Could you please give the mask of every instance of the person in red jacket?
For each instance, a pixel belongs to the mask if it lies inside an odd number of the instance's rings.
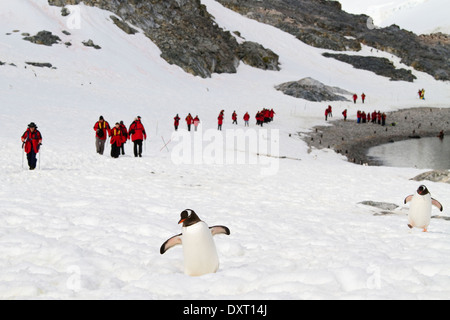
[[[96,136],[96,147],[97,153],[101,154],[102,155],[104,151],[104,146],[110,130],[110,127],[108,122],[104,120],[103,116],[99,116],[99,121],[97,121],[94,126],[94,129],[96,133],[95,138]]]
[[[193,122],[194,126],[196,132],[197,130],[197,128],[200,123],[200,121],[198,115],[196,115],[196,116],[193,120]]]
[[[361,97],[362,99],[362,103],[366,102],[365,101],[365,97],[366,97],[365,93],[362,93]]]
[[[124,121],[120,121],[120,125],[119,126],[121,131],[122,137],[123,142],[120,149],[121,149],[122,156],[123,155],[125,155],[125,152],[124,147],[128,137],[128,134],[127,129],[123,122]]]
[[[219,115],[218,118],[218,130],[222,131],[220,130],[222,130],[222,126],[224,117],[224,110],[222,110]]]
[[[246,112],[243,118],[245,125],[245,126],[249,126],[249,122],[250,116],[248,112]]]
[[[41,133],[37,129],[35,122],[31,122],[28,126],[28,128],[22,136],[21,139],[23,143],[22,147],[27,155],[28,164],[30,170],[35,170],[37,161],[36,156],[39,151],[40,146],[42,143],[42,137]]]
[[[180,118],[178,114],[174,117],[174,126],[176,132],[178,129]]]
[[[188,130],[189,131],[190,131],[191,125],[193,122],[193,118],[190,113],[189,113],[187,117],[185,119],[187,124]]]
[[[135,157],[142,157],[142,144],[143,140],[146,140],[147,136],[145,130],[145,129],[141,121],[141,117],[139,116],[135,118],[135,119],[130,126],[128,131],[129,135],[128,134],[128,139],[133,141],[134,145],[134,153]]]
[[[353,96],[353,100],[356,105],[357,98],[357,96],[355,93]]]
[[[232,124],[236,124],[237,126],[237,114],[235,110],[232,114],[232,121],[233,119]]]
[[[116,158],[118,158],[120,154],[120,149],[124,142],[124,138],[122,130],[120,128],[120,124],[117,122],[114,127],[110,130],[110,137],[111,137],[110,141],[111,145],[111,157]]]

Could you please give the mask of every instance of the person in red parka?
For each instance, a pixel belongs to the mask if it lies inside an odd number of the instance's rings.
[[[200,123],[200,121],[198,115],[196,115],[196,116],[193,120],[193,122],[194,126],[196,132],[198,127],[198,126]]]
[[[178,114],[174,117],[174,126],[176,132],[178,129],[180,118]]]
[[[357,96],[355,93],[353,96],[353,100],[356,105],[357,98]]]
[[[42,137],[41,133],[37,129],[35,122],[31,122],[28,126],[28,128],[22,136],[21,139],[23,143],[22,147],[27,155],[28,164],[30,170],[35,170],[37,161],[36,156],[39,151],[40,146],[42,143]]]
[[[141,117],[139,116],[135,118],[135,119],[130,126],[128,132],[128,139],[133,141],[134,145],[134,153],[135,157],[142,157],[142,144],[143,140],[146,140],[147,136],[145,130],[145,129],[141,121]]]
[[[222,110],[219,115],[218,118],[218,130],[222,131],[220,130],[222,130],[222,126],[224,117],[224,110]]]
[[[102,155],[104,151],[104,146],[110,130],[110,127],[108,122],[104,120],[103,116],[99,116],[99,121],[97,121],[94,126],[94,129],[96,133],[95,138],[96,136],[96,147],[97,153],[101,154]]]
[[[245,126],[249,126],[249,122],[250,116],[248,112],[246,112],[243,118],[245,125]]]
[[[116,158],[118,158],[120,154],[120,149],[124,142],[124,137],[121,129],[120,128],[120,124],[117,122],[114,127],[110,130],[110,134],[111,140],[110,138],[111,148],[111,157]]]
[[[120,121],[120,125],[119,125],[123,139],[122,138],[123,142],[120,149],[121,149],[122,156],[123,155],[125,155],[125,152],[124,147],[126,142],[128,138],[128,134],[127,129],[123,122],[124,121]]]
[[[193,118],[190,113],[189,113],[187,117],[185,119],[187,124],[188,130],[189,132],[191,128],[191,124],[193,123]]]
[[[232,121],[233,119],[232,124],[236,124],[237,126],[237,114],[235,110],[232,114]]]

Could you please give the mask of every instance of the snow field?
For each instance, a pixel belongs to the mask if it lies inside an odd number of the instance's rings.
[[[47,6],[46,1],[7,1],[0,3],[2,31],[20,29],[19,33],[0,34],[1,60],[18,66],[0,66],[0,139],[0,204],[0,298],[7,299],[449,299],[450,223],[441,219],[433,219],[428,233],[408,229],[403,197],[414,192],[419,184],[409,179],[424,171],[411,168],[365,167],[348,163],[343,157],[328,150],[308,152],[306,144],[295,135],[323,122],[323,104],[294,99],[274,90],[273,85],[310,76],[325,83],[369,95],[367,106],[339,103],[333,107],[336,119],[344,107],[349,108],[351,118],[358,108],[390,110],[418,106],[446,106],[449,96],[448,83],[437,82],[418,71],[416,83],[393,82],[320,55],[323,51],[306,46],[285,33],[242,17],[208,0],[203,1],[221,26],[229,30],[239,30],[245,39],[259,42],[280,54],[282,72],[265,72],[241,64],[237,74],[215,75],[210,79],[198,79],[159,59],[159,50],[141,34],[129,37],[108,21],[110,13],[81,5],[81,29],[70,30],[72,46],[41,47],[22,40],[20,32],[35,33],[44,29],[59,34],[67,25],[58,8]],[[168,143],[169,153],[163,146],[172,136],[173,117],[179,112],[183,129],[187,113],[198,114],[206,130],[215,129],[218,112],[225,108],[224,130],[231,129],[231,112],[236,109],[240,120],[247,110],[252,116],[262,107],[273,107],[277,113],[274,122],[262,128],[279,131],[279,154],[301,160],[278,159],[278,169],[274,175],[261,175],[265,163],[237,165],[174,164],[170,156],[177,143]],[[223,224],[230,228],[231,236],[215,236],[221,264],[218,273],[193,278],[183,275],[182,248],[173,248],[161,256],[158,249],[166,239],[180,232],[179,213],[186,208],[194,209],[208,225]],[[126,155],[115,160],[109,157],[109,146],[103,156],[95,154],[93,125],[101,114],[111,125],[122,119],[127,126],[139,114],[149,135],[142,158],[134,159],[130,141],[126,145]],[[20,137],[30,121],[36,122],[43,136],[40,169],[32,172],[21,166]],[[396,215],[374,216],[374,209],[357,203],[366,200],[392,202],[401,206]],[[450,201],[448,184],[426,182],[428,189],[445,207]],[[23,67],[28,60],[53,63],[57,70]],[[416,101],[416,90],[421,87],[427,88],[427,101]],[[83,47],[80,42],[90,39],[101,46],[101,50]],[[259,130],[252,122],[249,130]],[[244,129],[242,120],[237,128]]]

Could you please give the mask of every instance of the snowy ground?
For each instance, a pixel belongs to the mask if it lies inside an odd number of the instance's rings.
[[[81,24],[71,30],[57,7],[48,7],[45,0],[27,1],[5,0],[0,3],[0,61],[16,64],[0,66],[0,140],[0,204],[0,297],[4,299],[385,299],[450,299],[450,222],[433,218],[428,233],[408,229],[403,198],[417,190],[418,183],[408,179],[424,171],[410,168],[368,167],[355,165],[331,151],[309,150],[304,142],[294,137],[296,132],[307,131],[317,124],[322,124],[325,105],[291,98],[273,89],[273,85],[309,76],[328,84],[369,96],[365,105],[333,104],[337,116],[345,106],[353,119],[357,109],[382,110],[424,106],[447,107],[450,96],[449,84],[435,81],[430,76],[414,71],[419,80],[413,83],[395,82],[321,56],[322,50],[312,48],[276,29],[239,16],[211,0],[203,0],[219,25],[228,30],[239,30],[245,39],[258,42],[280,54],[282,72],[261,71],[241,64],[237,74],[214,75],[210,80],[194,77],[160,59],[158,48],[142,35],[128,36],[112,24],[109,13],[82,5],[77,8]],[[260,130],[252,123],[248,130],[255,130],[260,145],[275,143],[270,152],[287,158],[258,157],[257,164],[208,164],[206,155],[198,164],[177,164],[173,153],[181,144],[174,141],[163,147],[171,138],[173,118],[178,112],[183,120],[189,111],[202,119],[204,155],[210,143],[206,138],[215,133],[216,117],[221,109],[225,110],[224,130],[237,128],[231,125],[231,112],[236,109],[240,120],[247,110],[252,116],[262,107],[273,107],[277,113],[274,122]],[[193,278],[183,275],[182,248],[174,248],[161,256],[158,249],[167,238],[180,232],[179,213],[186,208],[194,209],[208,224],[223,224],[230,228],[231,236],[215,236],[221,263],[218,273]],[[143,159],[133,158],[130,143],[126,145],[127,155],[116,159],[95,154],[93,126],[100,114],[111,123],[122,120],[128,125],[139,114],[149,134]],[[30,121],[36,122],[44,138],[39,169],[31,172],[23,168],[20,137]],[[21,32],[33,34],[45,29],[51,31],[73,45],[38,46],[22,40]],[[397,215],[375,216],[372,208],[357,204],[365,200],[392,202],[401,206]],[[428,186],[433,196],[443,204],[445,216],[450,202],[450,185],[430,182]],[[25,61],[53,63],[55,70],[25,66]],[[101,51],[84,47],[81,42],[90,39],[101,46]],[[418,88],[426,88],[427,101],[415,99]],[[225,148],[225,156],[232,154],[235,148]],[[388,54],[377,52],[381,55],[399,61]],[[71,36],[60,33],[66,29]]]

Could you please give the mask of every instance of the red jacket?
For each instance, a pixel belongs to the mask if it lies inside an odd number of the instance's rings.
[[[124,139],[124,143],[125,143],[128,137],[128,134],[127,129],[125,125],[121,124],[119,127],[121,131],[121,133]]]
[[[26,153],[30,153],[32,148],[33,148],[34,152],[37,153],[39,152],[39,145],[41,144],[42,140],[42,135],[36,128],[33,133],[29,128],[28,128],[21,138],[22,142],[24,142],[24,150]]]
[[[234,111],[232,115],[232,120],[237,120],[237,115]]]
[[[110,142],[111,144],[115,144],[118,148],[119,147],[125,142],[123,141],[127,139],[125,138],[124,138],[122,130],[119,128],[114,127],[114,128],[110,130],[110,138],[111,136]]]
[[[251,116],[247,113],[246,113],[243,118],[245,122],[246,121],[249,121],[250,117]]]
[[[94,126],[94,130],[96,131],[96,137],[100,138],[102,140],[106,140],[108,136],[106,135],[109,134],[110,128],[109,123],[106,121],[102,121],[104,122],[97,121]],[[103,131],[103,135],[101,136],[99,136],[99,130]]]
[[[187,125],[189,125],[193,123],[193,119],[191,115],[190,114],[186,117],[185,121],[186,119]]]
[[[147,136],[146,135],[145,129],[143,125],[140,120],[136,120],[134,121],[133,121],[129,128],[128,133],[129,133],[128,138],[129,140],[130,138],[133,142],[137,140],[142,140],[146,139]]]
[[[223,113],[219,114],[218,119],[218,124],[221,125],[222,125],[223,121],[223,114],[221,114]]]
[[[175,117],[174,118],[174,125],[177,126],[179,125],[179,120],[181,119],[177,116]]]

